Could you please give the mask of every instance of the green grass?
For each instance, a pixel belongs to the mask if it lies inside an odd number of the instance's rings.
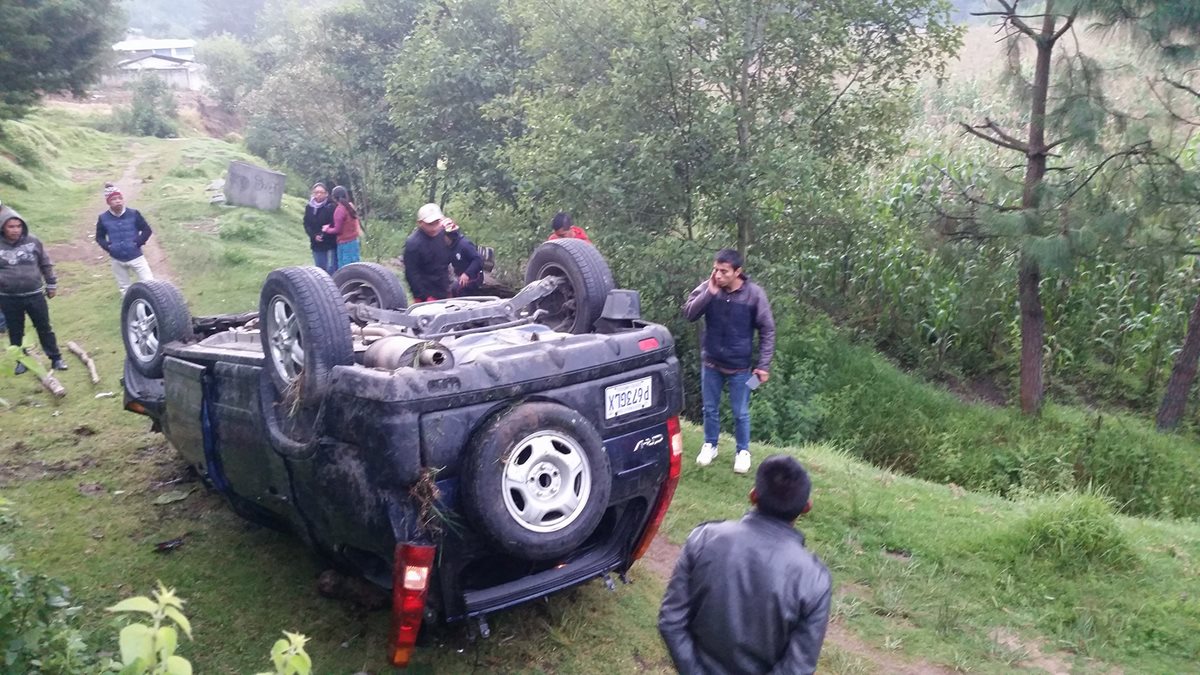
[[[818,316],[801,323],[781,324],[771,386],[757,395],[752,407],[752,421],[763,438],[789,444],[811,439],[833,443],[870,462],[930,480],[1014,496],[1096,488],[1105,490],[1123,513],[1196,519],[1200,514],[1200,444],[1193,433],[1163,434],[1155,431],[1151,422],[1131,414],[1048,404],[1037,419],[1024,416],[1018,410],[967,403],[951,393],[903,371],[868,348],[854,344]]]
[[[816,487],[813,512],[799,523],[810,545],[832,569],[839,592],[833,614],[876,645],[899,642],[902,653],[951,666],[962,665],[976,671],[1002,672],[1008,669],[990,635],[999,628],[1040,641],[1044,652],[1061,651],[1066,661],[1088,670],[1097,668],[1088,658],[1120,666],[1131,672],[1185,672],[1200,658],[1200,604],[1196,603],[1194,580],[1200,569],[1200,526],[1116,516],[1105,502],[1087,495],[1017,502],[930,483],[878,469],[823,445],[791,451],[812,471]],[[745,511],[751,480],[731,474],[721,458],[712,469],[685,468],[678,494],[665,526],[673,541],[681,542],[699,520],[734,518]],[[776,450],[764,446],[755,453],[760,458]],[[700,438],[690,435],[688,448],[697,447]]]
[[[24,120],[4,122],[0,131],[0,199],[19,211],[26,219],[33,233],[48,244],[68,240],[81,224],[76,217],[90,204],[94,205],[96,214],[104,208],[101,194],[102,182],[119,178],[127,160],[127,155],[139,141],[110,136],[80,125],[67,123],[60,112],[50,111],[36,114]],[[7,178],[14,175],[18,178],[15,182]],[[94,223],[94,213],[88,221]]]
[[[1200,525],[1117,516],[1101,498],[1081,496],[1015,501],[917,480],[871,466],[827,446],[813,445],[793,451],[814,472],[816,509],[800,523],[812,547],[832,568],[838,593],[833,615],[881,655],[985,672],[1008,672],[1023,660],[1021,650],[996,644],[989,636],[1001,628],[1085,671],[1118,665],[1127,672],[1180,672],[1192,669],[1200,655],[1195,580],[1200,572]],[[93,388],[78,364],[62,375],[69,397],[53,402],[28,375],[18,378],[0,366],[0,395],[13,407],[0,410],[0,496],[13,500],[23,524],[8,534],[21,566],[64,579],[80,597],[95,647],[114,649],[116,632],[102,608],[130,595],[145,594],[161,579],[187,600],[197,639],[180,647],[201,672],[242,673],[262,669],[269,646],[283,629],[313,635],[310,651],[321,674],[383,669],[388,613],[364,613],[316,594],[315,579],[323,567],[296,538],[252,526],[234,516],[220,498],[194,483],[166,484],[184,475],[184,464],[142,417],[121,411],[119,398],[92,398],[97,392],[118,391],[122,352],[117,328],[118,296],[106,265],[73,261],[60,266],[64,294],[50,303],[59,338],[81,340],[95,356],[105,381]],[[196,313],[253,310],[261,280],[272,266],[307,262],[298,200],[285,198],[285,209],[275,215],[209,205],[203,189],[239,151],[215,140],[135,141],[148,158],[139,173],[146,181],[139,201],[167,249],[173,271]],[[418,652],[416,672],[669,672],[654,623],[664,581],[639,564],[629,585],[610,593],[598,582],[492,617],[493,638],[472,646],[461,629],[447,630]],[[88,133],[92,148],[48,158],[35,191],[4,190],[3,199],[38,215],[54,243],[91,224],[77,217],[96,205],[94,185],[57,182],[66,165],[89,171],[89,152],[102,172],[123,172],[130,140]],[[689,425],[687,468],[663,530],[678,544],[698,521],[737,517],[745,510],[750,478],[732,475],[724,461],[702,472],[690,462],[700,434]],[[881,664],[844,646],[828,645],[821,669],[835,673],[878,672]],[[179,487],[197,489],[177,504],[155,505],[156,497]],[[168,555],[154,552],[154,543],[183,536],[186,545]],[[898,398],[879,402],[899,409],[924,402]],[[759,459],[775,450],[756,445]]]

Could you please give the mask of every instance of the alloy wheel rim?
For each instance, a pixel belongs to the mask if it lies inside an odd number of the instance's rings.
[[[519,442],[504,463],[502,482],[503,500],[508,513],[518,525],[531,532],[546,533],[560,531],[576,521],[583,512],[590,497],[592,477],[590,467],[583,449],[576,440],[565,434],[555,431],[541,431],[530,435]]]
[[[146,363],[152,361],[158,354],[160,342],[158,328],[158,320],[153,308],[145,299],[137,298],[131,304],[127,319],[126,332],[133,356],[140,362]]]
[[[304,346],[296,312],[288,299],[281,295],[276,295],[269,301],[267,309],[267,327],[269,342],[269,350],[273,368],[282,379],[291,383],[302,373],[304,366]]]

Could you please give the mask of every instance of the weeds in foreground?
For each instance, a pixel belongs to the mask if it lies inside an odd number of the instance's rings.
[[[141,596],[126,599],[109,608],[108,612],[146,615],[150,623],[130,623],[121,630],[119,640],[121,662],[110,669],[119,671],[121,675],[191,675],[194,670],[189,660],[175,653],[179,643],[179,630],[192,639],[191,623],[182,612],[184,601],[176,595],[174,589],[169,589],[160,582],[158,589],[152,592],[153,598]],[[270,653],[270,657],[274,670],[258,675],[312,675],[312,660],[304,649],[308,639],[305,635],[285,631],[285,637],[276,641]]]

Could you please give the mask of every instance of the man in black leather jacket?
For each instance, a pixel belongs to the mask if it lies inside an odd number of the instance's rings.
[[[682,674],[807,674],[815,671],[829,616],[832,586],[830,573],[817,556],[804,548],[804,535],[794,528],[795,519],[810,509],[811,481],[802,466],[793,457],[776,455],[760,464],[749,500],[756,506],[739,521],[701,523],[690,535],[681,552],[661,606],[658,627],[676,667]]]

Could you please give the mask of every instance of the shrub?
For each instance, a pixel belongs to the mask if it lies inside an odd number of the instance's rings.
[[[0,183],[13,187],[20,190],[28,190],[30,185],[33,181],[33,175],[15,163],[6,156],[0,155]]]
[[[224,265],[233,266],[240,266],[249,263],[251,259],[251,255],[244,249],[236,247],[226,247],[222,253],[222,260]]]
[[[967,403],[900,370],[866,348],[850,345],[841,335],[818,324],[802,329],[781,328],[777,356],[784,385],[775,390],[775,378],[755,395],[754,406],[771,406],[770,415],[752,411],[768,427],[754,429],[756,440],[786,438],[791,424],[812,436],[795,440],[829,440],[878,466],[892,468],[929,480],[1010,495],[1054,493],[1101,486],[1123,513],[1171,517],[1197,517],[1200,513],[1200,462],[1188,437],[1158,434],[1150,423],[1125,414],[1099,414],[1058,406],[1047,406],[1039,418],[1027,418],[1010,409]],[[791,403],[800,410],[790,420],[783,413]],[[756,398],[771,391],[769,398]]]
[[[260,242],[265,239],[266,235],[265,231],[260,227],[246,223],[236,223],[222,226],[219,231],[219,237],[223,240],[229,241],[252,242]]]
[[[79,627],[80,607],[73,604],[69,588],[45,575],[27,573],[14,566],[11,549],[0,545],[0,671],[7,673],[46,673],[67,674],[96,672],[97,663],[86,643],[85,634]]]
[[[133,135],[153,136],[163,138],[176,136],[178,132],[176,121],[177,114],[174,96],[164,81],[154,76],[145,76],[135,85],[133,99],[130,108],[118,108],[114,110],[113,117],[114,126],[121,132]]]
[[[1110,503],[1099,494],[1071,492],[1036,502],[1029,514],[1002,535],[1001,549],[1034,562],[1048,564],[1063,571],[1081,570],[1094,568],[1125,569],[1136,563],[1136,555],[1119,526]]]

